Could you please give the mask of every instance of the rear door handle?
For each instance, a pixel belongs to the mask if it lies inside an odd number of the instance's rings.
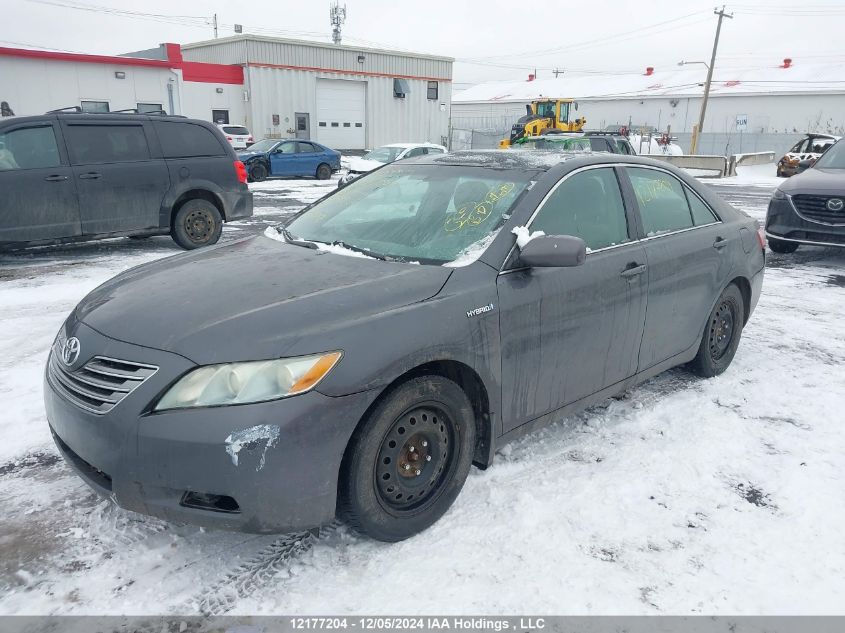
[[[62,175],[53,175],[45,177],[45,181],[52,182],[66,181],[69,177]]]
[[[646,265],[637,265],[633,263],[620,273],[622,277],[627,278],[631,278],[640,275],[644,273],[646,269]]]
[[[713,247],[718,250],[723,248],[728,245],[728,241],[721,237],[717,237],[716,241],[714,242]]]
[[[101,178],[101,174],[96,172],[87,172],[89,173],[82,174],[78,177],[81,179],[97,179]]]

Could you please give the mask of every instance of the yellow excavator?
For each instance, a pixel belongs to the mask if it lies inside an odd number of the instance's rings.
[[[585,116],[570,121],[570,114],[572,110],[578,111],[578,104],[572,99],[549,99],[534,101],[526,107],[527,113],[513,125],[509,138],[500,141],[499,148],[504,149],[526,137],[565,132],[578,132],[582,130],[586,122]]]

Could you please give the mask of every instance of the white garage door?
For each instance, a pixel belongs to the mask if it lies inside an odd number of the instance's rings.
[[[316,128],[318,141],[334,149],[365,149],[366,138],[365,131],[366,109],[366,83],[358,81],[334,80],[317,79],[317,117]]]

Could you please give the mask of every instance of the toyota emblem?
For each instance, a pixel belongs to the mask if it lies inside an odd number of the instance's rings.
[[[71,337],[65,341],[64,345],[61,348],[60,352],[63,363],[68,366],[73,365],[79,357],[81,345],[79,340],[75,337]]]
[[[845,207],[845,203],[842,199],[836,198],[832,198],[827,201],[826,205],[829,210],[836,212],[841,211]]]

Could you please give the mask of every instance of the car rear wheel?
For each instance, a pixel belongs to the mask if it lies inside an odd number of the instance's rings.
[[[256,163],[250,167],[249,175],[252,181],[257,182],[262,182],[267,178],[268,174],[267,168],[262,163]]]
[[[326,180],[330,178],[332,173],[331,167],[327,164],[324,163],[319,165],[316,172],[316,178],[322,180]]]
[[[742,295],[737,285],[731,284],[723,291],[710,314],[705,328],[697,355],[691,364],[693,371],[704,377],[712,377],[723,373],[731,363],[738,347],[744,322],[744,303]]]
[[[783,254],[789,254],[794,252],[798,249],[799,245],[797,242],[791,242],[768,238],[767,242],[769,247],[774,253]]]
[[[392,542],[403,540],[429,527],[445,513],[458,495],[470,470],[475,444],[475,418],[469,399],[455,382],[439,376],[421,376],[401,384],[379,403],[355,433],[346,451],[339,483],[338,516],[357,531],[378,540]]]
[[[193,199],[186,202],[180,207],[174,218],[171,235],[174,241],[182,248],[189,250],[214,244],[218,241],[222,232],[222,218],[220,212],[212,203],[202,199]]]

